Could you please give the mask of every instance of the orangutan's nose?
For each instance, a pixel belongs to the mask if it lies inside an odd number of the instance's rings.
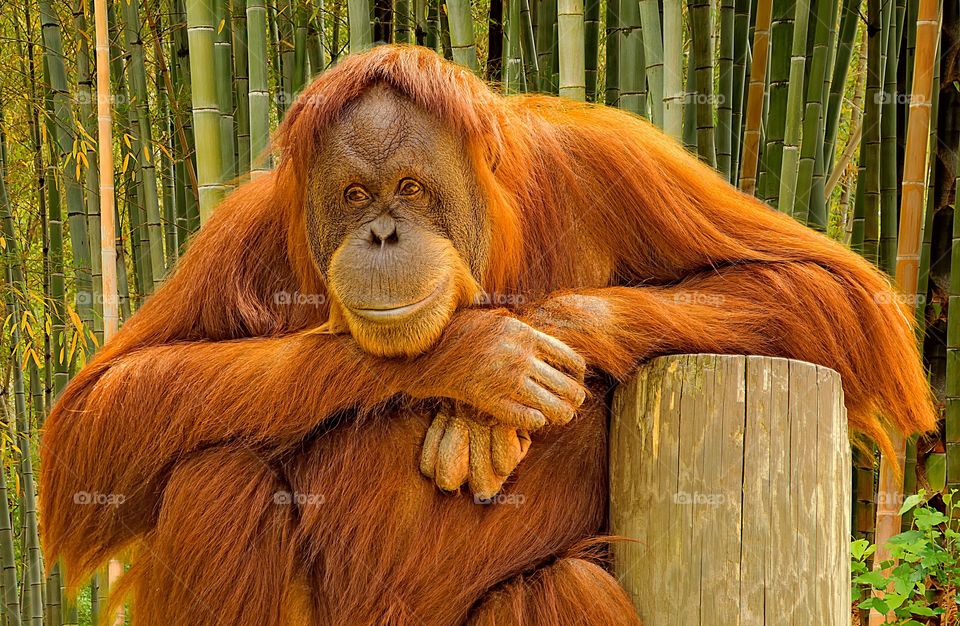
[[[373,244],[381,247],[398,243],[399,239],[396,222],[394,218],[388,214],[384,213],[371,222],[369,240]]]

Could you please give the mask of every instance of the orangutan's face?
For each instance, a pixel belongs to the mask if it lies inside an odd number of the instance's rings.
[[[484,205],[462,139],[435,118],[385,87],[376,87],[363,96],[325,132],[318,159],[312,167],[307,196],[307,231],[315,263],[325,278],[332,298],[331,320],[340,317],[363,349],[384,356],[411,355],[425,351],[438,337],[457,307],[471,302],[479,290],[478,281],[486,265],[489,246],[489,228]]]

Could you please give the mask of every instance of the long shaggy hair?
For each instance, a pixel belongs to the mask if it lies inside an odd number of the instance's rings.
[[[209,570],[183,580],[237,604],[229,613],[240,624],[280,623],[269,607],[285,594],[294,555],[264,547],[273,588],[253,569],[245,538],[267,536],[288,547],[291,517],[268,513],[271,491],[284,483],[261,469],[244,476],[244,457],[230,454],[222,464],[203,462],[203,451],[228,444],[250,446],[271,464],[281,462],[326,418],[350,409],[373,410],[392,396],[431,377],[451,381],[473,374],[476,356],[495,340],[453,317],[462,350],[448,359],[384,360],[362,353],[348,338],[314,332],[329,319],[324,284],[310,256],[304,221],[305,180],[325,128],[367,89],[382,83],[460,132],[485,199],[491,248],[481,288],[530,324],[558,337],[583,355],[591,365],[622,381],[644,360],[667,353],[712,352],[784,356],[826,365],[841,373],[851,427],[891,451],[887,431],[922,432],[935,428],[935,415],[917,349],[911,312],[879,271],[842,246],[743,194],[644,120],[613,109],[541,96],[501,97],[470,72],[423,48],[383,46],[345,59],[312,83],[288,112],[274,140],[281,159],[276,171],[246,184],[230,195],[193,242],[174,274],[68,386],[47,421],[42,450],[41,519],[47,563],[63,558],[71,588],[108,558],[139,542],[179,563],[200,554]],[[520,607],[519,589],[562,589],[600,575],[588,565],[559,563],[557,579],[534,576],[503,587],[499,598]],[[194,462],[209,491],[209,504],[223,509],[198,517],[186,514],[190,500],[164,490],[188,486]],[[226,489],[258,490],[264,508],[228,514],[235,502],[224,495]],[[161,603],[171,587],[154,585],[145,565],[130,579],[143,588],[144,603]],[[223,538],[189,537],[182,550],[171,544],[190,521],[207,521]],[[474,536],[477,546],[521,539],[549,546],[549,537],[494,536],[479,522]],[[416,449],[398,457],[411,463],[374,471],[416,481]],[[81,493],[124,494],[122,506],[90,506],[76,500]],[[584,512],[558,503],[556,520],[580,514],[595,532],[603,511]],[[380,536],[371,530],[349,549],[362,556]],[[305,474],[334,459],[315,458],[302,464]],[[373,463],[344,453],[337,462]],[[433,505],[440,515],[454,505],[448,500]],[[350,437],[367,437],[361,425]],[[540,606],[565,607],[560,599]]]

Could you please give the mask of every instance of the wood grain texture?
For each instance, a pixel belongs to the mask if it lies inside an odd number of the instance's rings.
[[[678,355],[653,360],[615,394],[611,427],[611,533],[637,541],[614,542],[613,554],[617,576],[635,603],[646,624],[849,624],[850,451],[841,381],[834,370],[803,362],[777,358],[715,355]]]

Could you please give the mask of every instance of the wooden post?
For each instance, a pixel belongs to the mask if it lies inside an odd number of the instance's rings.
[[[635,380],[616,391],[611,428],[611,534],[636,540],[613,543],[615,570],[647,626],[666,624],[816,624],[822,626],[850,624],[849,556],[851,461],[840,376],[828,368],[781,358],[707,355],[680,355],[658,358],[642,368]]]

